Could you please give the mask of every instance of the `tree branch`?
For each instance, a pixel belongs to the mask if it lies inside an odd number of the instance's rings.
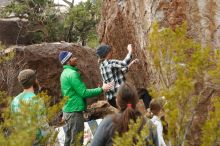
[[[73,2],[69,2],[68,0],[62,0],[67,4],[68,4],[70,8],[72,8],[74,4],[74,0],[71,1]]]
[[[186,130],[184,134],[181,146],[184,146],[185,140],[186,139],[186,135],[188,134],[189,129],[190,129],[194,119],[196,113],[197,107],[198,106],[196,106],[193,111],[192,117],[191,118],[187,126],[186,125]],[[216,90],[212,89],[210,94],[205,98],[205,101],[207,101],[207,99],[208,99],[212,96],[215,91]],[[200,103],[202,102],[198,102],[198,104]]]

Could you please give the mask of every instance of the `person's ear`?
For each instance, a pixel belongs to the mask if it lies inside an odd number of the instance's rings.
[[[164,111],[161,109],[159,113],[159,115],[161,118],[164,114]]]
[[[69,65],[71,61],[70,60],[72,59],[70,59],[65,63],[68,65]]]
[[[36,80],[36,84],[40,87],[39,88],[41,87],[39,82],[37,78]]]

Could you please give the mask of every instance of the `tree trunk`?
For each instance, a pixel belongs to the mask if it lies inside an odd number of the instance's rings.
[[[72,32],[74,25],[73,21],[72,23],[71,21],[71,25],[70,25],[66,39],[67,42],[72,42]],[[74,7],[74,0],[72,0],[72,3],[67,0],[62,0],[65,2],[70,6],[70,9]]]
[[[82,46],[86,46],[87,42],[86,39],[88,39],[84,36],[81,37],[82,42]]]

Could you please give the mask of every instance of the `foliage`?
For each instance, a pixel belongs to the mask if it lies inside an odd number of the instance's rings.
[[[217,88],[219,89],[218,85],[214,81],[214,77],[219,77],[219,68],[220,66],[218,58],[219,58],[219,50],[213,50],[207,46],[203,46],[187,36],[187,25],[178,26],[175,30],[168,28],[159,29],[158,25],[154,23],[153,30],[150,34],[149,39],[149,44],[147,48],[152,59],[152,67],[156,72],[161,83],[160,87],[152,85],[153,94],[155,97],[164,96],[166,97],[168,102],[165,108],[166,112],[166,119],[169,125],[168,138],[172,145],[180,146],[181,145],[188,144],[186,137],[189,133],[189,131],[192,127],[192,123],[195,118],[199,105],[203,100],[208,102]]]
[[[71,8],[70,9],[65,22],[67,28],[69,28],[69,33],[67,37],[67,40],[71,42],[72,41],[78,41],[82,42],[82,44],[84,47],[87,43],[88,36],[90,35],[90,37],[88,37],[93,39],[90,40],[97,40],[93,38],[96,35],[91,35],[92,34],[96,34],[96,26],[100,19],[100,15],[99,10],[100,12],[100,7],[101,1],[99,0],[95,1],[97,2],[92,2],[89,0],[88,1],[79,3],[78,5]]]
[[[23,20],[27,20],[27,22],[19,24],[19,28],[26,31],[26,35],[30,33],[33,34],[32,43],[38,43],[46,41],[47,42],[58,41],[77,42],[81,42],[84,47],[88,43],[89,46],[94,47],[98,45],[98,37],[96,31],[96,26],[100,19],[100,14],[101,0],[90,1],[82,2],[75,6],[73,6],[73,3],[67,2],[70,6],[66,13],[61,13],[58,8],[57,10],[52,0],[13,0],[11,4],[2,9],[0,16],[5,18],[10,17],[17,17]],[[19,39],[20,32],[18,36]]]
[[[13,0],[10,5],[7,5],[5,10],[3,14],[6,16],[11,15],[9,14],[14,13],[15,16],[20,18],[24,18],[29,20],[33,20],[33,23],[35,20],[35,23],[40,23],[44,21],[46,15],[44,14],[46,11],[48,6],[49,7],[52,3],[52,1],[50,0]],[[48,12],[47,13],[48,15]]]
[[[48,121],[56,115],[63,105],[65,101],[65,99],[58,103],[58,104],[51,106],[49,106],[51,99],[51,97],[44,93],[40,93],[39,95],[33,98],[33,100],[39,100],[39,98],[44,100],[46,106],[47,120],[43,118],[43,117],[39,119],[39,112],[36,111],[40,111],[42,107],[41,107],[38,101],[37,104],[29,103],[22,101],[21,100],[21,105],[20,107],[21,111],[20,113],[15,115],[11,113],[10,105],[12,98],[7,97],[6,94],[0,94],[1,95],[0,99],[6,99],[4,103],[5,107],[3,110],[3,122],[1,122],[0,127],[0,145],[10,145],[8,146],[21,145],[26,146],[33,145],[37,136],[39,135],[38,133],[38,129],[43,125],[47,123],[47,122]],[[50,138],[50,137],[54,132],[53,128],[47,128],[48,135],[47,137],[40,140],[41,145],[45,145],[48,143],[48,139],[50,143],[55,143],[55,138]]]
[[[26,33],[33,33],[34,35],[33,39],[33,43],[36,43],[44,41],[57,41],[61,39],[62,39],[63,28],[59,21],[60,17],[58,12],[59,12],[55,7],[52,0],[14,0],[8,5],[2,9],[1,13],[1,17],[11,17],[11,15],[15,15],[12,17],[17,17],[24,20],[27,20],[27,23],[21,24],[23,25],[19,27],[22,29],[25,29]]]
[[[130,130],[126,132],[121,136],[120,137],[118,133],[117,132],[113,140],[114,143],[113,146],[123,146],[121,145],[128,146],[142,146],[146,145],[146,138],[149,133],[149,128],[147,124],[146,123],[143,127],[143,131],[142,129],[139,135],[138,132],[138,131],[141,126],[141,119],[138,119],[136,123],[134,121],[130,121],[129,128]],[[136,139],[137,143],[135,145],[134,143],[134,139]]]
[[[218,145],[220,144],[220,117],[219,119],[220,111],[220,98],[217,97],[213,99],[212,102],[214,108],[213,111],[210,112],[208,118],[203,127],[202,144],[202,146],[213,145],[213,146]]]
[[[88,37],[87,41],[88,39],[87,43],[88,41],[87,45],[92,48],[96,48],[99,44],[99,39],[98,35],[95,31],[95,30],[91,32],[88,34]]]
[[[8,61],[12,59],[14,56],[14,52],[9,50],[11,52],[8,52],[2,49],[6,47],[5,46],[1,44],[1,41],[0,44],[0,63],[2,63],[4,61]]]

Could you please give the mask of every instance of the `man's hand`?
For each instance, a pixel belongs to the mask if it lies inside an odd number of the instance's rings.
[[[107,84],[105,83],[104,82],[102,88],[104,92],[106,92],[113,88],[114,84],[114,82],[112,82]]]
[[[128,44],[127,49],[129,53],[132,53],[132,44]]]
[[[138,63],[140,60],[136,58],[136,59],[133,60],[132,63]]]
[[[134,64],[135,64],[139,62],[139,59],[136,59],[132,61],[128,66],[129,69],[131,65]]]

